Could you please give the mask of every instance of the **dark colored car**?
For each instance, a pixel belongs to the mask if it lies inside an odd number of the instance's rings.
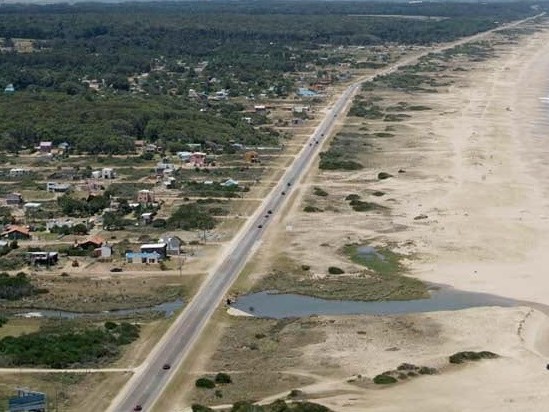
[[[109,270],[111,271],[109,272],[118,273],[123,271],[123,269],[121,268],[113,268]]]
[[[288,181],[287,186],[291,186],[291,182],[289,182]]]
[[[281,195],[285,195],[285,194],[284,190],[281,194]]]
[[[136,405],[133,409],[133,411],[142,411],[142,409],[143,409],[141,405]]]
[[[162,369],[165,370],[169,370],[171,367],[171,365],[166,363],[166,364],[163,365]]]
[[[260,230],[263,226],[264,225],[258,225],[258,227]]]
[[[268,214],[272,214],[272,210],[268,210],[267,214],[268,212]]]

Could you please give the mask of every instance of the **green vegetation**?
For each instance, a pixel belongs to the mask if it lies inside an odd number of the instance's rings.
[[[384,115],[381,107],[369,101],[355,99],[349,111],[349,115],[369,119],[381,119]]]
[[[37,288],[33,286],[29,277],[25,273],[21,272],[12,277],[7,273],[0,273],[0,299],[15,300],[41,293],[47,293],[47,290]]]
[[[331,265],[328,269],[328,273],[334,275],[343,274],[345,273],[344,270],[338,267],[332,266]]]
[[[459,352],[449,357],[449,362],[453,364],[460,364],[469,361],[477,361],[483,359],[492,359],[497,358],[500,356],[492,352],[486,351],[477,352],[469,351],[465,351],[463,352]]]
[[[195,381],[195,385],[197,388],[212,389],[216,386],[214,381],[208,378],[207,378],[201,377],[203,378],[200,378]]]
[[[363,212],[367,212],[375,210],[382,210],[386,208],[382,206],[375,203],[370,202],[366,202],[359,200],[351,200],[349,204],[351,204],[350,205],[354,211]]]
[[[328,196],[328,192],[327,192],[321,188],[317,187],[314,187],[313,190],[313,194],[317,196],[323,197],[327,197]]]
[[[363,168],[362,164],[350,158],[350,155],[347,154],[332,147],[328,151],[320,153],[320,157],[319,168],[323,170],[358,170]]]
[[[386,172],[379,172],[377,176],[377,178],[380,180],[384,180],[393,177],[393,175]]]
[[[0,316],[0,327],[1,327],[7,323],[8,322],[8,318],[4,317],[5,316]]]
[[[214,379],[215,383],[218,384],[228,384],[232,383],[232,380],[229,374],[221,372],[217,373]]]
[[[46,327],[37,332],[15,337],[6,337],[0,340],[0,363],[3,367],[18,366],[41,366],[55,368],[64,368],[102,364],[112,360],[119,355],[120,351],[119,347],[131,343],[139,337],[139,326],[127,323],[120,323],[115,326],[86,328],[80,330],[76,328],[69,328],[63,323],[50,328]]]
[[[381,374],[380,375],[376,375],[373,379],[373,382],[376,384],[392,384],[397,382],[397,379],[389,375]]]
[[[235,403],[229,412],[329,412],[330,410],[324,406],[308,402],[296,402],[288,403],[283,400],[279,400],[267,405],[256,405],[251,402],[244,401]]]
[[[323,211],[323,210],[317,207],[310,205],[308,205],[304,207],[303,211],[307,213],[318,213]]]
[[[189,203],[179,206],[167,220],[167,227],[173,229],[190,230],[194,229],[209,230],[214,228],[217,222],[205,205],[202,203],[194,202],[196,203]]]

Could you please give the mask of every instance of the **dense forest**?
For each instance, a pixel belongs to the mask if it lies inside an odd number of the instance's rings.
[[[97,153],[122,153],[131,151],[134,139],[157,141],[173,150],[179,150],[184,143],[212,141],[224,144],[232,139],[247,143],[276,142],[275,136],[246,124],[242,119],[241,107],[221,102],[211,105],[208,100],[187,97],[190,88],[203,98],[224,89],[231,96],[252,96],[263,93],[275,96],[287,96],[295,86],[287,75],[303,70],[310,63],[318,67],[326,63],[326,48],[344,45],[370,45],[388,43],[421,44],[450,40],[495,27],[500,23],[532,15],[536,12],[528,3],[495,3],[485,4],[433,3],[415,4],[348,2],[264,2],[250,1],[228,2],[208,2],[156,3],[24,5],[0,5],[0,88],[12,83],[16,93],[0,96],[0,147],[10,151],[32,146],[41,140],[70,143],[77,151]],[[426,16],[421,19],[383,18],[377,14]],[[27,42],[27,51],[17,49],[22,38]],[[98,94],[89,85],[94,82],[102,88]]]

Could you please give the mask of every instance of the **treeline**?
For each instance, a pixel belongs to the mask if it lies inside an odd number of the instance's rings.
[[[313,48],[323,44],[363,45],[396,42],[412,44],[447,41],[494,27],[499,23],[535,14],[528,3],[499,3],[479,4],[445,3],[403,4],[356,2],[260,2],[207,2],[184,3],[100,4],[32,6],[4,5],[0,10],[0,37],[33,39],[40,53],[14,54],[4,57],[0,64],[0,81],[11,82],[18,87],[25,87],[40,80],[40,84],[45,87],[73,82],[83,75],[105,78],[126,88],[123,77],[150,70],[151,59],[161,56],[195,62],[205,59],[211,60],[212,70],[232,66],[236,78],[267,69],[274,73],[300,70],[308,58],[300,53],[291,53],[287,46]],[[441,16],[449,19],[392,19],[363,16],[368,14],[383,14]]]
[[[50,330],[46,328],[37,332],[23,335],[18,337],[6,337],[0,340],[0,365],[5,367],[18,366],[43,366],[53,368],[62,368],[101,364],[113,359],[120,354],[120,346],[126,345],[139,338],[139,326],[123,322],[119,324],[109,321],[99,328],[91,328],[67,332],[67,327]]]
[[[133,151],[135,139],[145,139],[159,144],[166,149],[173,152],[185,149],[185,143],[204,143],[209,141],[223,145],[234,139],[246,145],[277,143],[276,135],[256,129],[242,120],[242,114],[235,110],[226,113],[223,107],[212,107],[207,111],[200,111],[197,106],[186,100],[160,96],[153,98],[141,97],[109,96],[89,95],[85,97],[43,92],[41,93],[18,93],[14,95],[0,95],[0,111],[2,115],[0,122],[0,147],[4,150],[15,152],[25,147],[32,148],[41,140],[52,141],[56,144],[68,141],[75,152],[122,154]]]

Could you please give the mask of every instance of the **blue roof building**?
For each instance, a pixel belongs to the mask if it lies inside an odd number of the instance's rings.
[[[315,92],[309,89],[305,88],[299,88],[297,92],[298,95],[302,97],[316,97],[318,94]]]

